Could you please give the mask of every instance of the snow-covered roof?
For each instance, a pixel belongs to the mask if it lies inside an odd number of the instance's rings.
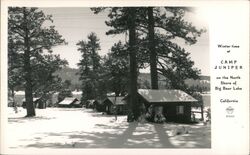
[[[80,105],[82,103],[78,100],[74,102],[74,105]]]
[[[111,101],[114,105],[123,105],[127,103],[122,99],[124,99],[124,95],[123,97],[116,97],[112,96],[114,97],[107,97],[107,99]]]
[[[159,103],[168,102],[196,102],[198,101],[191,96],[183,91],[179,90],[161,90],[143,89],[139,89],[138,92],[143,98],[149,102],[155,102]]]
[[[81,95],[82,93],[82,91],[72,91],[72,94],[75,95]]]
[[[86,101],[90,104],[88,105],[92,105],[96,102],[99,102],[96,100],[88,100]]]
[[[95,100],[87,100],[87,102],[91,103],[95,102]]]
[[[115,96],[115,92],[111,92],[109,93],[105,94],[108,96]]]
[[[76,98],[70,97],[66,97],[65,99],[58,103],[58,104],[63,105],[69,105],[74,102],[79,100]]]

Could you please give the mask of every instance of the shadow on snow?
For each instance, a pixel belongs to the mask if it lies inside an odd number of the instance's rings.
[[[9,117],[8,120],[9,123],[24,123],[28,121],[32,121],[43,120],[49,120],[57,118],[55,117],[50,117],[40,116],[36,116],[34,117]]]
[[[38,133],[42,138],[36,137],[33,140],[29,139],[31,141],[36,142],[33,144],[29,144],[21,147],[29,147],[44,148],[48,147],[57,148],[174,148],[174,145],[170,144],[169,138],[165,133],[162,125],[156,124],[152,125],[154,126],[156,132],[152,131],[147,131],[146,133],[143,129],[143,125],[144,127],[149,129],[150,127],[145,126],[145,124],[138,126],[138,123],[129,123],[128,127],[126,128],[118,126],[112,128],[111,126],[105,125],[97,125],[96,128],[109,129],[114,129],[118,131],[123,130],[121,133],[109,132],[87,132],[83,131],[56,133]],[[51,143],[43,143],[39,141],[44,137],[56,137],[59,136],[63,139],[65,138],[70,139],[70,143],[65,142],[57,143],[59,142]],[[141,128],[141,130],[136,131],[137,127]],[[160,138],[160,143],[159,141]]]
[[[211,132],[210,126],[189,125],[179,124],[165,124],[143,123],[134,122],[130,123],[124,122],[118,122],[114,121],[106,124],[104,123],[95,124],[93,130],[93,131],[80,130],[76,131],[64,132],[45,132],[35,133],[34,137],[30,137],[26,139],[22,139],[22,141],[27,141],[28,143],[24,145],[20,145],[17,147],[27,148],[31,147],[38,148],[211,148]],[[191,128],[188,134],[169,136],[169,133],[179,126],[188,126]],[[28,118],[23,117],[21,118],[8,118],[9,122],[15,122],[22,123],[27,120],[31,120],[33,121],[41,119],[47,120],[55,118],[40,117]],[[93,117],[115,117],[111,115],[104,115],[101,113],[93,113],[93,111],[87,110],[82,111],[87,112]],[[45,138],[53,139],[51,141]]]

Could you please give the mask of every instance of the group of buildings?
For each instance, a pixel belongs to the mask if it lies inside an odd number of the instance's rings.
[[[142,110],[146,113],[159,113],[163,115],[166,119],[166,121],[173,122],[192,122],[192,107],[197,106],[197,100],[188,94],[183,91],[179,90],[168,90],[170,89],[163,90],[139,89],[137,95],[137,102],[139,102],[143,109]],[[124,115],[128,113],[129,100],[129,96],[108,96],[102,100],[97,100],[93,99],[91,100],[87,100],[84,104],[80,100],[80,96],[81,96],[80,92],[74,93],[73,91],[73,97],[67,97],[63,100],[57,103],[57,107],[78,108],[82,107],[95,109],[96,111],[105,113],[111,115]]]
[[[165,117],[166,121],[173,122],[192,122],[192,107],[197,105],[197,100],[188,94],[183,91],[179,90],[161,90],[143,89],[139,89],[137,95],[137,101],[143,105],[143,109],[142,110],[146,113],[157,113],[157,112],[161,114]],[[103,112],[110,115],[123,115],[128,113],[129,100],[128,96],[108,96],[103,100],[87,100],[87,102],[81,104],[77,98],[67,98],[58,104],[59,107],[79,107],[83,106],[86,108],[90,108],[94,109],[99,112]]]

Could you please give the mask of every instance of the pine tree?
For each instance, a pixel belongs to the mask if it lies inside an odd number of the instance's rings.
[[[149,58],[151,77],[151,85],[152,89],[158,88],[158,73],[165,75],[172,88],[184,89],[187,86],[184,86],[184,80],[187,78],[198,78],[199,71],[193,67],[194,62],[190,60],[189,55],[185,50],[175,43],[175,39],[178,38],[184,40],[187,44],[191,45],[196,43],[198,38],[205,30],[203,29],[199,30],[190,23],[184,20],[186,12],[190,12],[192,10],[190,8],[182,7],[164,7],[166,8],[158,7],[148,7],[147,10],[148,17],[146,21],[142,21],[142,27],[147,34],[147,38],[145,41],[144,46],[147,46],[150,59]],[[168,66],[174,65],[172,64],[177,64],[174,66],[178,67],[178,71],[174,71],[177,70]],[[171,57],[175,54],[175,58]],[[179,58],[182,61],[178,61]]]
[[[157,64],[157,54],[155,48],[155,35],[154,24],[155,26],[153,11],[153,7],[149,7],[147,8],[148,18],[148,40],[149,46],[148,44],[149,49],[150,61],[150,66],[151,84],[151,88],[154,89],[158,89],[158,81]]]
[[[13,105],[11,106],[15,107],[17,106],[15,100],[15,91],[16,87],[22,85],[23,81],[23,78],[22,73],[20,68],[21,64],[21,57],[18,53],[18,49],[19,50],[17,46],[15,46],[14,38],[11,38],[9,35],[8,40],[9,40],[8,43],[8,86],[10,93],[8,94],[11,99],[11,100],[13,103]]]
[[[137,52],[136,52],[138,47],[137,44],[138,36],[137,32],[138,24],[140,24],[136,21],[141,19],[137,17],[139,17],[138,14],[140,13],[140,9],[135,7],[113,7],[109,8],[92,8],[92,10],[96,13],[98,13],[106,9],[107,10],[109,11],[108,18],[109,16],[109,21],[106,21],[106,25],[110,26],[112,28],[107,32],[106,33],[107,35],[114,34],[119,34],[128,32],[129,34],[128,50],[129,54],[129,85],[128,89],[129,97],[129,108],[128,121],[133,121],[138,119],[140,115],[140,104],[137,100],[137,72],[138,68],[137,57],[136,59]]]
[[[40,98],[38,108],[46,108],[46,103],[52,95],[53,94],[63,89],[63,84],[61,78],[57,75],[53,74],[57,71],[61,69],[67,65],[67,61],[60,58],[59,55],[47,54],[43,54],[43,55],[38,58],[40,59],[34,59],[31,61],[32,67],[33,87],[33,93],[35,96]]]
[[[104,59],[104,65],[103,63],[105,73],[104,74],[103,76],[105,81],[107,82],[107,91],[115,92],[116,96],[120,96],[118,95],[124,96],[127,92],[127,87],[129,79],[128,77],[129,67],[129,63],[128,56],[127,47],[120,42],[119,42],[117,43],[116,43],[112,46],[111,51]]]
[[[35,109],[33,104],[33,100],[34,86],[33,86],[35,79],[33,75],[34,70],[33,67],[37,64],[34,62],[41,60],[41,56],[43,59],[43,53],[52,53],[52,47],[65,43],[65,41],[62,37],[54,28],[54,26],[46,27],[42,24],[47,21],[52,21],[51,16],[46,16],[43,12],[38,10],[38,8],[14,7],[9,7],[8,14],[9,12],[8,21],[8,33],[10,38],[14,38],[15,46],[19,48],[19,54],[22,55],[22,65],[20,66],[24,75],[25,89],[25,94],[27,114],[26,116],[29,117],[35,116]]]
[[[80,76],[79,80],[82,82],[82,97],[81,101],[86,103],[86,100],[93,99],[97,96],[102,96],[99,91],[100,85],[99,79],[101,70],[101,66],[100,62],[101,58],[98,53],[100,49],[100,43],[98,38],[95,33],[91,32],[88,36],[88,40],[86,41],[80,41],[75,45],[79,46],[78,51],[82,52],[82,58],[78,64],[79,68],[80,68],[80,72],[78,73]]]
[[[100,67],[100,59],[101,59],[98,53],[98,52],[100,49],[100,40],[98,39],[96,34],[92,32],[88,35],[88,43],[87,43],[89,51],[91,55],[92,66],[93,72],[96,72]]]
[[[133,121],[138,119],[140,114],[139,107],[140,106],[137,100],[137,74],[138,66],[136,57],[137,53],[136,51],[137,45],[137,35],[136,31],[138,27],[136,20],[138,20],[139,19],[137,13],[139,13],[139,9],[135,7],[113,7],[109,8],[92,8],[92,10],[96,13],[98,13],[106,9],[107,10],[109,11],[108,18],[109,16],[109,21],[106,21],[106,25],[110,26],[112,28],[107,32],[106,33],[107,35],[114,34],[119,34],[124,33],[128,31],[129,35],[128,52],[129,50],[129,86],[128,90],[129,96],[129,108],[128,121]]]

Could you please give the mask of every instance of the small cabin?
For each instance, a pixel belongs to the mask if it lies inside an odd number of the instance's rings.
[[[66,97],[66,99],[65,97],[63,101],[62,99],[62,101],[58,103],[58,107],[73,108],[81,108],[82,106],[80,102],[77,98],[70,97]]]
[[[162,113],[168,122],[178,122],[187,123],[191,121],[191,106],[192,104],[197,102],[197,100],[193,98],[193,97],[181,90],[161,90],[143,89],[139,89],[138,92],[138,101],[144,104],[147,112],[150,108],[160,109]]]
[[[33,105],[36,109],[38,102],[39,104],[40,98],[33,97]],[[25,108],[26,108],[26,100],[24,97],[22,100],[22,107]]]
[[[112,97],[107,97],[102,103],[103,108],[106,113],[108,114],[112,114],[123,115],[127,113],[127,105],[125,101],[123,99],[125,98],[120,96],[119,97],[111,96]]]
[[[87,100],[85,104],[85,107],[88,108],[96,109],[97,106],[99,102],[98,101],[93,99],[94,100]]]
[[[105,112],[105,106],[103,105],[103,101],[101,100],[96,100],[95,104],[93,105],[95,105],[94,109],[95,109],[99,112]]]

